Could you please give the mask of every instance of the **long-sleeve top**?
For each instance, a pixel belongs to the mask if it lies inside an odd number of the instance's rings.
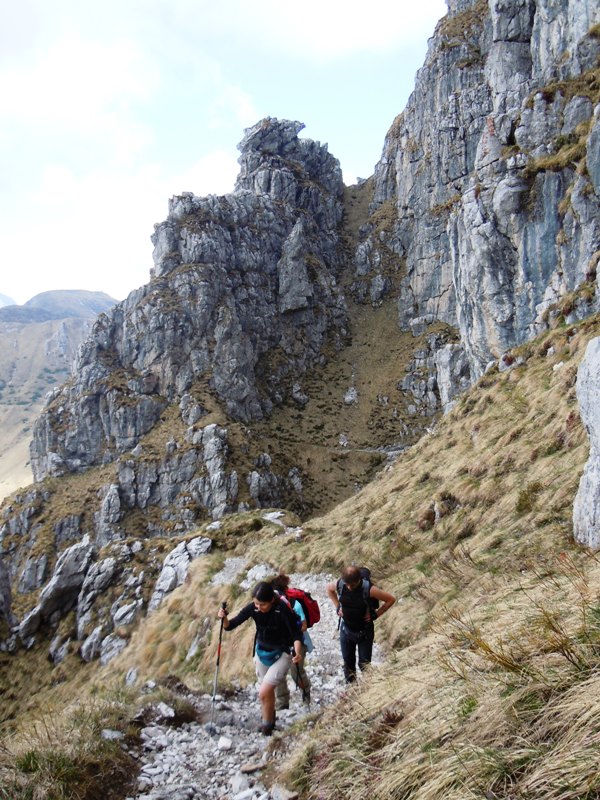
[[[278,599],[268,612],[264,613],[257,610],[253,602],[244,607],[239,613],[229,620],[229,624],[226,630],[230,631],[252,618],[256,624],[257,636],[257,641],[264,649],[271,650],[279,649],[291,651],[295,641],[303,642],[303,636],[296,615],[284,601]]]

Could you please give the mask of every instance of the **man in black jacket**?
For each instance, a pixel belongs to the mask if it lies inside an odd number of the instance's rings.
[[[223,628],[230,631],[252,618],[256,626],[255,664],[257,677],[260,683],[259,694],[262,711],[262,723],[259,730],[265,735],[271,735],[275,725],[275,690],[281,681],[285,680],[291,664],[301,664],[303,640],[298,618],[288,605],[277,596],[270,583],[262,582],[256,585],[252,593],[253,601],[246,606],[230,620],[225,609],[220,608],[217,616],[223,620]]]
[[[360,570],[357,566],[348,566],[342,571],[340,581],[327,584],[327,593],[341,618],[340,633],[340,644],[344,667],[344,674],[347,684],[356,680],[356,655],[358,650],[358,665],[361,671],[371,662],[374,637],[374,621],[385,613],[395,602],[394,596],[363,580]],[[371,599],[382,603],[375,612]]]

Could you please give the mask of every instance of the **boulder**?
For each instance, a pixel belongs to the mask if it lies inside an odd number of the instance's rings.
[[[576,388],[581,417],[590,438],[590,454],[581,478],[573,509],[573,522],[574,536],[577,541],[595,551],[600,549],[600,405],[597,400],[600,395],[600,337],[589,341],[585,354],[578,371]]]
[[[33,636],[42,622],[52,618],[59,620],[75,606],[79,592],[83,584],[94,555],[94,549],[90,543],[89,537],[85,536],[83,540],[64,551],[58,558],[52,578],[46,586],[42,589],[37,606],[25,617],[20,626],[20,635],[23,640],[28,639]]]
[[[148,605],[148,614],[156,610],[166,596],[185,581],[191,561],[210,552],[212,545],[212,540],[204,537],[198,537],[189,541],[182,542],[173,549],[165,559],[162,570],[156,584]]]

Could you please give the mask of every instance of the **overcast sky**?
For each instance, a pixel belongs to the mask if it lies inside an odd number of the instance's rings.
[[[303,136],[328,144],[330,152],[340,160],[346,184],[370,175],[380,155],[386,131],[406,103],[437,21],[447,12],[444,0],[360,0],[304,0],[300,4],[275,0],[79,0],[3,0],[0,33],[0,215],[1,270],[0,291],[21,304],[39,292],[55,289],[102,290],[119,300],[148,280],[152,259],[152,226],[166,217],[168,197],[186,190],[201,195],[231,191],[238,169],[238,145],[244,129],[266,116],[304,121]]]

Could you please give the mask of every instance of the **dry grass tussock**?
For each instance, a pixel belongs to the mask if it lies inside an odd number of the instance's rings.
[[[597,317],[572,329],[560,328],[521,350],[527,363],[508,372],[485,375],[438,426],[359,495],[305,527],[311,542],[310,564],[336,569],[346,561],[367,562],[383,586],[397,593],[398,602],[380,624],[378,639],[389,646],[389,659],[324,718],[317,735],[288,763],[287,779],[295,783],[305,798],[391,798],[419,800],[438,798],[545,798],[559,800],[600,797],[598,687],[600,680],[600,559],[575,546],[572,537],[572,503],[588,452],[588,441],[579,418],[574,387],[576,370],[588,340],[600,331]]]
[[[48,713],[31,722],[29,727],[18,736],[4,738],[0,748],[0,800],[116,800],[126,795],[132,788],[135,765],[119,743],[102,738],[102,729],[109,726],[122,732],[130,741],[134,734],[127,716],[128,705],[118,701],[116,697],[110,701],[89,699],[84,703],[72,703],[60,713]]]

